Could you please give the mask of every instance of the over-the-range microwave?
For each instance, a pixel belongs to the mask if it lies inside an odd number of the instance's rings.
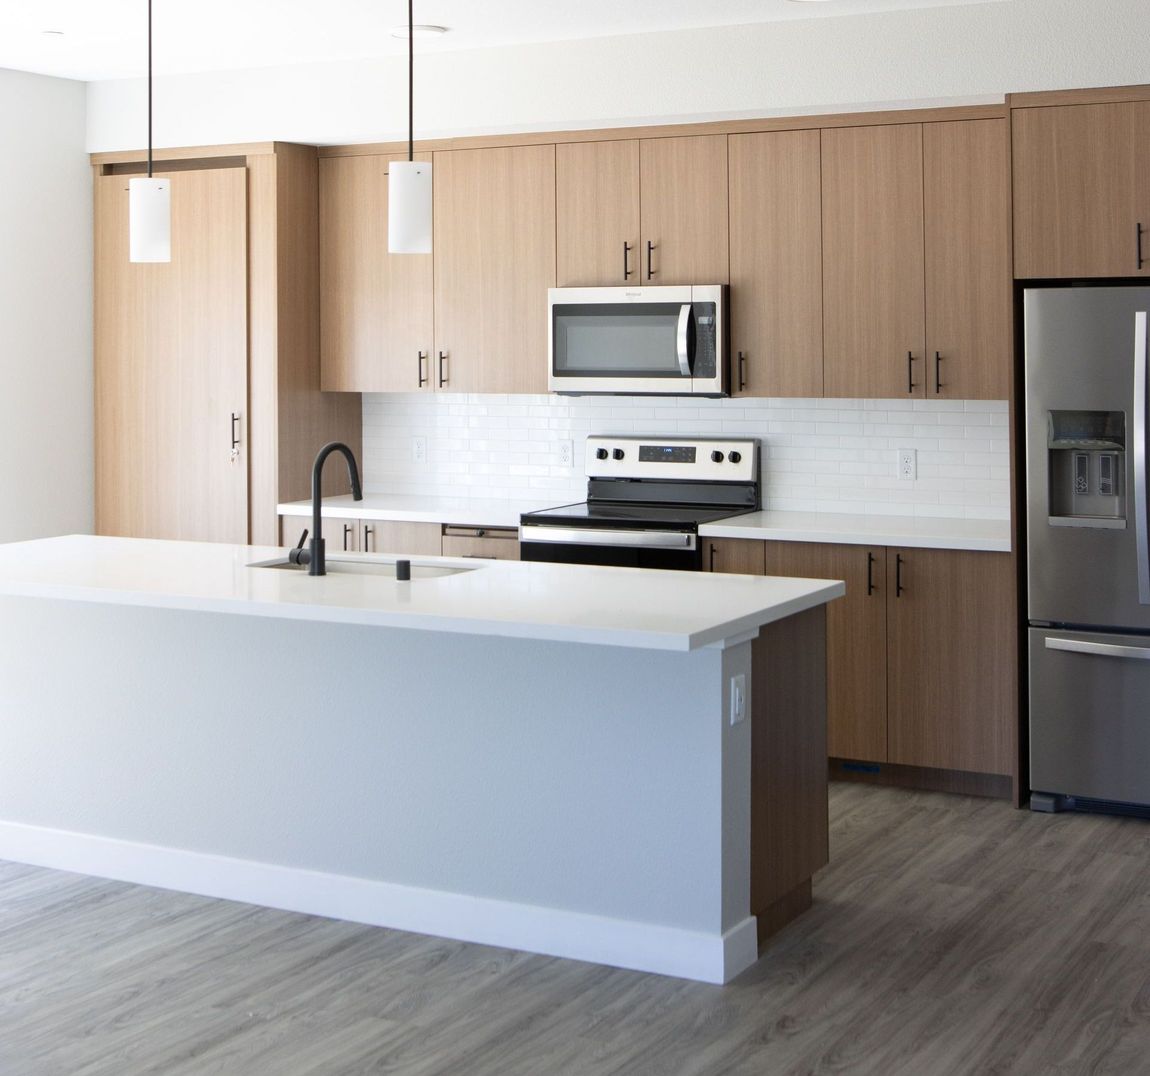
[[[548,292],[549,338],[549,390],[564,394],[682,395],[720,397],[728,395],[727,290],[725,285],[698,286],[608,287],[551,288]]]

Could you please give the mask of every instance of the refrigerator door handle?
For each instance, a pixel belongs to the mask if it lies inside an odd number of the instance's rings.
[[[1044,641],[1046,649],[1126,659],[1150,661],[1150,648],[1129,646],[1047,636]]]
[[[1146,311],[1135,312],[1133,443],[1134,502],[1139,602],[1143,605],[1150,605],[1150,546],[1147,533],[1148,522],[1147,507],[1147,343],[1148,320]]]

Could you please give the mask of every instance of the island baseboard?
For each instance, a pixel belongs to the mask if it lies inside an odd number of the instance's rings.
[[[681,929],[272,864],[0,820],[0,859],[31,865],[304,914],[615,966],[627,969],[718,984],[726,983],[759,960],[757,919],[751,915],[721,935]]]

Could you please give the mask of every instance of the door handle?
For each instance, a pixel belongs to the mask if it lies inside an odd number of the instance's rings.
[[[713,573],[715,569],[716,546],[712,541],[709,545],[709,571]]]
[[[343,527],[343,552],[349,552],[349,545],[350,537],[353,531],[352,525],[345,523]]]
[[[867,556],[867,596],[873,595],[875,589],[873,577],[873,571],[875,560],[874,554],[868,551]]]
[[[652,262],[653,252],[655,245],[652,241],[648,240],[646,246],[646,276],[648,281],[652,279],[655,273]]]
[[[746,388],[745,371],[746,357],[744,351],[738,351],[738,387],[740,391]]]
[[[422,350],[417,353],[418,388],[421,388],[428,383],[429,378],[424,376],[424,362],[428,357],[428,353]]]
[[[682,305],[678,319],[676,339],[677,343],[677,355],[680,374],[688,379],[691,375],[691,357],[689,353],[689,335],[690,321],[692,314],[692,306],[689,302]]]
[[[1093,642],[1092,641],[1049,637],[1045,637],[1045,649],[1125,659],[1150,661],[1150,648]]]
[[[231,433],[230,456],[232,462],[239,458],[240,451],[240,425],[241,417],[240,413],[231,412]]]
[[[1135,312],[1133,438],[1134,505],[1139,604],[1150,605],[1150,543],[1147,532],[1148,523],[1147,474],[1147,347],[1148,317],[1146,311]]]
[[[1140,270],[1143,268],[1145,260],[1143,256],[1142,244],[1142,240],[1145,229],[1139,221],[1136,226],[1136,243],[1137,269]]]
[[[902,567],[905,559],[900,554],[896,554],[896,598],[900,598],[905,589],[902,583]]]
[[[371,539],[374,529],[370,524],[364,524],[363,529],[363,552],[373,552]]]
[[[912,352],[907,351],[907,393],[911,394],[917,386],[913,379],[913,365],[916,360]]]
[[[935,351],[935,378],[936,386],[935,390],[936,394],[940,393],[942,385],[940,378],[940,366],[943,359],[939,351]]]
[[[633,246],[624,240],[623,248],[624,252],[623,257],[624,272],[623,274],[624,280],[630,279],[631,271],[629,265],[629,254]]]
[[[443,351],[438,351],[438,387],[443,388],[447,383],[447,378],[445,374],[445,363],[447,359],[447,352]]]

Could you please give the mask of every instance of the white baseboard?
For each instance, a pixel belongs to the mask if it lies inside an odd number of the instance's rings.
[[[11,822],[0,822],[0,859],[285,910],[719,984],[729,981],[757,960],[757,923],[751,915],[724,934],[713,934],[283,866]]]

